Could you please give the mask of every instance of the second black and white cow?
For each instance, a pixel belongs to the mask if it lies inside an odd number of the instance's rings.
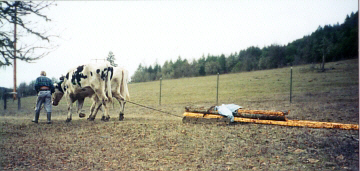
[[[111,91],[112,97],[115,97],[118,101],[120,105],[120,109],[119,118],[120,121],[124,119],[124,112],[125,108],[126,100],[130,100],[130,97],[127,84],[128,82],[128,72],[126,69],[119,67],[113,67],[113,76],[111,79]],[[93,103],[90,109],[90,114],[88,119],[90,120],[94,120],[99,109],[100,109],[101,105],[96,102],[98,101],[93,101]],[[104,116],[103,115],[102,120],[104,120]]]

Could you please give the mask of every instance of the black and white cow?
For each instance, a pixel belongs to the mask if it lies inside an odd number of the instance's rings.
[[[120,121],[124,119],[124,112],[125,108],[126,100],[130,100],[130,97],[127,84],[128,82],[128,72],[126,69],[119,67],[113,67],[113,77],[111,77],[111,91],[112,97],[115,97],[118,101],[120,105],[120,109],[119,118]],[[98,101],[93,101],[93,103],[90,109],[90,114],[88,119],[90,120],[94,120],[99,109],[100,109],[101,105],[96,102]],[[102,120],[104,120],[104,116],[103,115]]]
[[[62,94],[59,99],[59,95],[55,95],[60,92],[64,95],[67,101],[68,107],[68,111],[67,122],[71,121],[72,117],[71,111],[73,102],[78,101],[78,112],[82,107],[85,97],[91,97],[96,104],[98,104],[99,108],[103,105],[105,109],[105,120],[109,120],[110,117],[108,108],[110,103],[112,100],[111,87],[111,83],[110,81],[113,75],[113,68],[108,62],[103,64],[92,64],[82,65],[68,71],[66,75],[60,78],[61,83],[54,88],[56,88],[54,97],[53,101],[53,105],[57,105],[58,103],[57,99],[61,100]]]
[[[128,72],[126,69],[119,67],[114,67],[113,70],[113,76],[111,79],[111,89],[112,97],[115,97],[118,101],[121,107],[119,115],[119,120],[123,120],[124,118],[124,112],[125,108],[126,100],[130,100],[130,96],[127,83],[128,83]]]
[[[121,108],[119,116],[119,120],[124,120],[124,112],[126,100],[130,100],[130,97],[127,84],[128,80],[128,71],[122,68],[117,67],[113,67],[113,76],[110,77],[111,87],[111,91],[112,97],[115,97],[119,101]],[[84,87],[82,88],[78,88],[70,93],[70,97],[71,103],[78,101],[78,111],[79,117],[83,117],[86,115],[80,112],[82,108],[85,97],[89,97],[93,99],[93,103],[90,109],[90,114],[88,120],[94,120],[98,111],[102,105],[97,98],[94,91],[89,87]],[[66,84],[65,81],[61,81],[57,84],[55,84],[55,90],[53,102],[54,106],[58,104],[64,94],[62,88]],[[108,121],[110,117],[105,117],[103,113],[102,119],[100,119],[104,121]],[[109,90],[107,85],[106,89]],[[61,77],[60,80],[64,80]]]

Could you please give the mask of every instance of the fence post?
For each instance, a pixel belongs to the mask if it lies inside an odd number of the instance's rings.
[[[17,95],[18,105],[18,110],[22,109],[21,108],[21,98],[20,94]]]
[[[292,103],[292,66],[291,68],[290,81],[290,103]]]
[[[218,105],[218,96],[219,82],[219,73],[217,73],[217,87],[216,100],[216,105]]]
[[[160,78],[160,89],[159,102],[160,107],[161,105],[161,96],[162,82],[162,78]]]
[[[7,99],[5,90],[3,95],[4,105],[4,109],[5,111],[7,106],[6,105]]]

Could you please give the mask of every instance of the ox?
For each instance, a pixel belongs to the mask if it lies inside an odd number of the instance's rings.
[[[68,108],[67,122],[70,122],[72,118],[72,112],[71,114],[72,105],[77,97],[78,103],[78,112],[82,107],[85,97],[91,97],[95,103],[100,105],[98,106],[104,105],[106,118],[104,119],[109,121],[110,115],[109,117],[108,105],[112,98],[111,91],[111,85],[110,80],[113,74],[113,68],[108,62],[103,64],[95,64],[81,65],[76,68],[69,70],[65,76],[61,78],[61,84],[55,85],[57,90],[54,91],[61,91],[67,100]],[[54,102],[56,98],[62,99],[54,95],[54,100],[53,105],[57,105],[58,101]],[[107,92],[105,93],[106,87],[109,87]]]
[[[113,75],[114,76],[110,77],[111,86],[110,86],[112,97],[115,97],[119,102],[121,109],[120,108],[119,120],[124,120],[124,112],[126,100],[130,100],[130,97],[127,84],[128,80],[128,74],[127,70],[117,67],[113,67]],[[82,108],[85,97],[89,97],[93,99],[93,103],[90,108],[90,114],[88,120],[94,120],[98,111],[102,105],[94,94],[96,93],[88,86],[87,87],[79,88],[69,94],[71,102],[72,103],[76,101],[78,102],[78,108],[77,112],[79,115],[79,117],[83,117],[86,115],[80,112]],[[60,78],[61,81],[57,84],[55,82],[55,90],[53,102],[54,106],[58,104],[64,94],[62,88],[66,84],[63,77]],[[103,113],[102,119],[100,119],[104,121],[108,121],[110,117],[105,117]],[[109,90],[108,85],[106,90]]]

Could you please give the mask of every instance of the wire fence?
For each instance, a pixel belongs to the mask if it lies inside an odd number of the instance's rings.
[[[16,107],[18,111],[19,110],[22,108],[21,100],[21,96],[19,94],[16,99],[16,100],[13,98],[11,98],[14,93],[12,92],[9,93],[3,92],[3,96],[1,99],[0,105],[4,107],[3,108],[4,111],[9,110],[16,110]],[[216,105],[220,104],[219,103],[219,89],[220,75],[218,72],[217,76],[216,83],[213,84],[216,84],[216,99]],[[162,82],[162,78],[160,78],[159,83],[159,106],[161,106],[162,98],[162,97],[164,94],[164,92],[162,90],[163,83]],[[290,95],[289,100],[290,98],[290,104],[292,101],[292,72],[293,74],[292,67],[291,66],[290,73]],[[135,102],[129,102],[140,106],[149,108],[149,107],[139,104]],[[14,103],[17,102],[16,104]]]

